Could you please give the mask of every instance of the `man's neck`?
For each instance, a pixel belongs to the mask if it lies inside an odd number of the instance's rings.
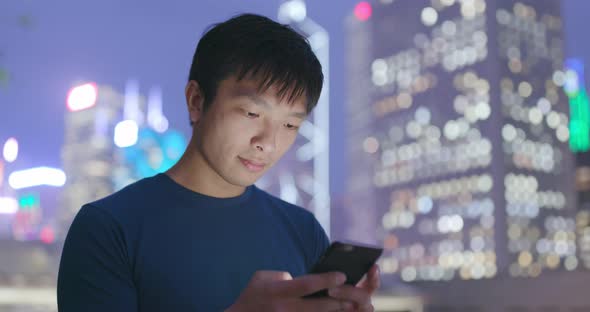
[[[199,151],[193,141],[191,141],[185,152],[179,161],[171,168],[165,172],[172,180],[186,188],[198,193],[212,197],[223,198],[237,197],[244,192],[246,188],[230,184],[226,181],[210,167],[207,161]]]

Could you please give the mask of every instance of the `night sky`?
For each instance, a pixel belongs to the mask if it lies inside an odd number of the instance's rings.
[[[68,90],[79,82],[88,81],[111,85],[122,92],[128,79],[135,78],[139,81],[141,93],[147,94],[150,87],[158,85],[163,89],[164,111],[173,127],[184,132],[188,136],[189,132],[183,92],[195,47],[204,29],[211,24],[222,21],[238,13],[251,12],[275,18],[281,0],[163,1],[122,1],[118,0],[80,1],[0,0],[0,65],[10,72],[11,77],[7,86],[0,89],[0,145],[10,137],[16,137],[20,144],[19,160],[7,166],[7,172],[40,165],[60,167],[60,147],[63,141],[63,116],[66,110],[65,100]],[[331,155],[343,155],[345,150],[345,87],[344,20],[352,11],[358,1],[350,0],[307,1],[308,15],[330,32],[331,46],[330,82],[331,94]],[[585,34],[587,15],[590,10],[590,0],[563,0],[563,7],[567,57],[582,57],[586,64],[590,64],[590,42]],[[333,197],[344,193],[345,158],[331,159],[331,186]],[[30,16],[30,27],[20,27],[18,16]]]

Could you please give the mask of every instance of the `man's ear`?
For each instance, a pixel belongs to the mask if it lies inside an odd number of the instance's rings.
[[[189,116],[189,120],[191,125],[197,124],[201,119],[203,115],[204,111],[204,103],[205,99],[201,89],[197,81],[191,79],[187,84],[185,88],[185,94]]]

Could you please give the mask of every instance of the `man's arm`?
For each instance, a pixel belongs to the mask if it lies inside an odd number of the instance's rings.
[[[113,217],[106,212],[94,206],[86,205],[77,214],[70,228],[66,238],[60,264],[57,289],[58,309],[61,312],[85,311],[90,312],[98,311],[103,312],[130,312],[137,311],[137,296],[128,259],[127,248],[122,229]]]
[[[306,235],[307,235],[306,240],[309,249],[308,254],[308,261],[306,270],[310,271],[320,259],[326,251],[330,244],[330,240],[325,231],[321,225],[315,217],[310,213],[306,226],[304,230]]]

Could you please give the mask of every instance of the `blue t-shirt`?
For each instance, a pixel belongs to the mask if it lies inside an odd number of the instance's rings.
[[[57,290],[59,311],[65,312],[200,311],[221,311],[233,304],[256,270],[288,271],[294,278],[309,271],[329,245],[329,241],[321,226],[309,211],[276,198],[254,186],[247,187],[244,193],[236,197],[221,199],[196,193],[178,184],[164,173],[141,180],[108,197],[83,206],[73,221],[66,238],[60,264]]]

